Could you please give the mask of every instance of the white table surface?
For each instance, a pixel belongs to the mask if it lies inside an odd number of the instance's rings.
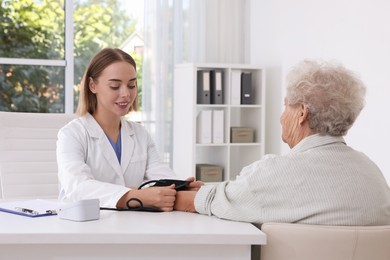
[[[131,255],[131,259],[250,259],[250,245],[266,244],[266,235],[260,230],[249,223],[229,221],[194,213],[176,212],[153,213],[149,212],[131,212],[101,211],[99,220],[83,222],[75,222],[61,219],[56,216],[50,216],[33,218],[0,212],[0,259],[27,259],[27,251],[30,259],[128,259]]]

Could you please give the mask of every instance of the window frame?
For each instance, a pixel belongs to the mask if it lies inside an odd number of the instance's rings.
[[[0,57],[0,64],[9,65],[29,65],[52,66],[59,66],[65,68],[65,84],[64,89],[65,101],[64,108],[65,114],[74,114],[74,93],[73,89],[74,81],[74,39],[73,11],[73,0],[64,0],[65,24],[65,55],[63,60],[34,59],[8,58],[4,58]]]

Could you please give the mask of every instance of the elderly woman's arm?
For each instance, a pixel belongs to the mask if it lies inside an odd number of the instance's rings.
[[[264,213],[262,201],[267,195],[271,184],[265,180],[273,177],[271,173],[261,173],[261,169],[265,161],[258,161],[244,168],[234,181],[229,181],[213,184],[208,184],[201,186],[197,192],[187,191],[177,192],[174,209],[177,210],[191,212],[196,212],[207,215],[213,215],[219,218],[238,221],[253,222],[261,222]]]
[[[222,218],[235,219],[235,217],[230,215],[236,212],[241,210],[240,204],[242,205],[247,199],[248,193],[247,195],[248,190],[245,184],[246,180],[243,178],[238,178],[238,180],[213,184],[202,185],[198,191],[181,191],[177,192],[174,208],[176,210],[190,212],[197,212],[201,214],[212,215]],[[242,215],[237,218],[242,221]]]

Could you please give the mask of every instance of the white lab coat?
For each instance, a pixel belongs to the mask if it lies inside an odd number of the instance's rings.
[[[83,199],[99,198],[101,207],[116,207],[117,201],[132,187],[137,187],[147,180],[176,177],[170,168],[160,162],[160,158],[153,141],[144,127],[139,124],[123,119],[121,121],[121,126],[122,149],[121,162],[120,164],[114,150],[104,132],[92,115],[89,113],[73,120],[61,129],[58,134],[57,147],[57,153],[58,171],[60,190],[59,199],[75,201]]]

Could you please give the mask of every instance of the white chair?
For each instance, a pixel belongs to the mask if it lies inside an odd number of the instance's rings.
[[[0,112],[0,198],[4,199],[49,198],[58,198],[58,184],[56,154],[56,147],[57,133],[59,129],[75,117],[74,115],[47,113],[30,113],[8,112]]]
[[[390,226],[329,226],[279,223],[264,223],[261,228],[263,232],[267,234],[267,244],[261,247],[261,260],[360,260],[390,260]]]

